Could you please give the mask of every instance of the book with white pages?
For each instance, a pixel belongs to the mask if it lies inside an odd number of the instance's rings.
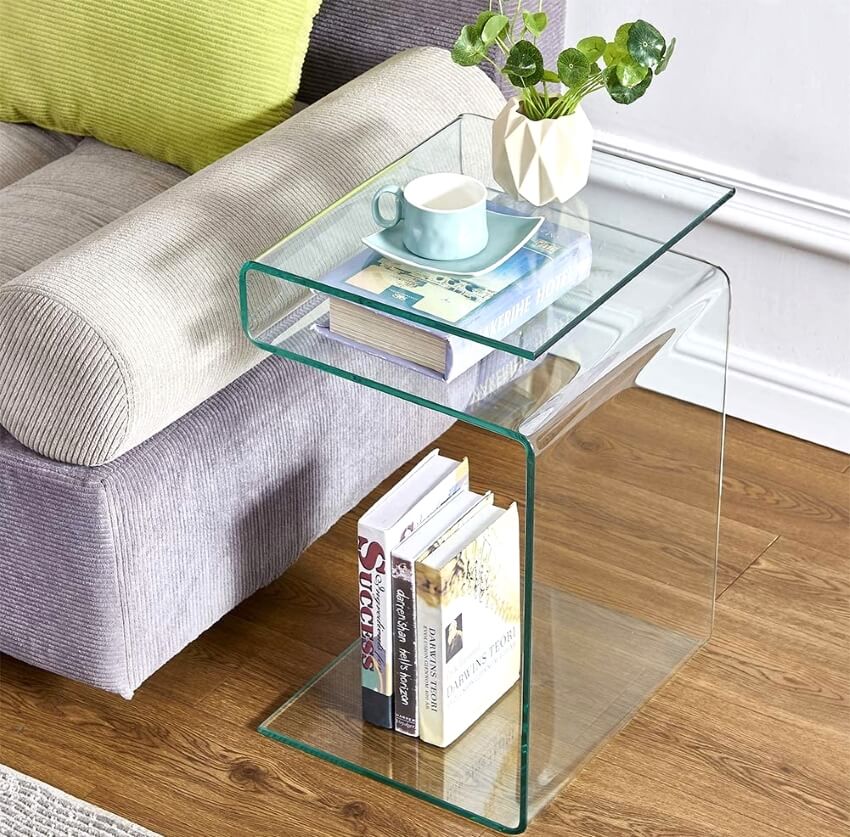
[[[442,747],[449,746],[518,680],[521,662],[519,518],[516,502],[506,509],[491,507],[472,517],[439,547],[416,564],[417,613],[417,649],[419,732],[421,740]]]
[[[393,669],[395,729],[407,735],[418,736],[419,732],[417,701],[416,633],[416,597],[415,574],[417,561],[423,560],[470,520],[475,515],[492,506],[493,500],[492,491],[483,495],[462,489],[452,496],[392,551],[391,562],[394,633],[393,641],[394,659]]]
[[[468,460],[457,461],[441,455],[435,449],[427,455],[398,483],[391,489],[359,519],[357,535],[358,565],[358,598],[361,650],[362,707],[364,720],[389,729],[393,729],[393,627],[390,562],[392,550],[421,523],[455,493],[468,488]]]

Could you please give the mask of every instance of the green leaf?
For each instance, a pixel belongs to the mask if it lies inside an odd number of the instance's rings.
[[[655,75],[659,74],[665,70],[674,51],[676,43],[676,39],[674,36],[670,41],[661,60],[658,64],[655,70]]]
[[[550,70],[544,70],[542,81],[550,83],[560,83],[560,78],[557,73]]]
[[[617,30],[615,35],[614,42],[625,48],[628,42],[629,33],[633,25],[633,22],[627,22],[620,25]]]
[[[578,86],[589,77],[590,69],[590,63],[587,57],[576,48],[569,48],[560,53],[558,60],[558,74],[562,83],[569,87]]]
[[[607,67],[615,66],[622,60],[629,58],[628,50],[624,47],[614,42],[609,42],[603,54],[603,60]]]
[[[488,18],[481,31],[481,37],[485,45],[489,46],[492,44],[506,32],[510,22],[507,16],[499,14],[494,14]]]
[[[529,41],[521,40],[513,46],[507,56],[503,71],[508,77],[511,83],[518,87],[527,87],[535,85],[542,80],[544,71],[543,56],[539,49]]]
[[[482,32],[484,27],[490,18],[494,17],[497,13],[491,10],[485,10],[479,14],[474,27],[480,33]]]
[[[586,56],[590,62],[594,62],[600,58],[604,54],[607,44],[605,39],[600,36],[590,36],[579,40],[576,48]]]
[[[482,61],[486,53],[486,47],[480,37],[479,31],[476,25],[464,25],[460,34],[451,51],[451,56],[454,62],[462,66],[474,66]]]
[[[645,67],[630,59],[619,62],[616,66],[616,72],[617,78],[621,85],[627,88],[631,88],[640,83],[650,71],[649,68]]]
[[[523,10],[523,19],[525,27],[535,37],[541,35],[547,26],[548,20],[547,16],[545,12],[530,12]]]
[[[633,87],[626,87],[619,81],[617,71],[607,72],[606,79],[607,89],[612,99],[617,103],[627,105],[632,103],[642,96],[648,88],[653,77],[651,72],[648,72],[643,80]]]
[[[664,55],[666,46],[664,38],[656,28],[644,20],[639,19],[633,24],[628,36],[627,48],[630,55],[636,62],[646,67],[655,67]]]
[[[602,72],[598,64],[595,61],[590,64],[590,75],[593,76],[600,74]]]

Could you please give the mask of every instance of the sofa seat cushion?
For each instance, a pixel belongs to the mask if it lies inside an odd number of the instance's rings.
[[[32,664],[129,697],[145,678],[244,598],[282,573],[303,549],[384,478],[449,426],[448,418],[306,366],[270,357],[162,432],[104,466],[95,468],[52,462],[21,446],[0,427],[0,576],[4,585],[0,614],[0,650]],[[366,356],[367,372],[377,363]]]
[[[73,146],[73,150],[42,166],[0,190],[0,285],[37,265],[54,254],[80,241],[90,234],[182,180],[186,175],[181,169],[86,138]]]
[[[154,435],[257,364],[264,357],[241,332],[237,287],[240,267],[464,111],[495,115],[505,102],[497,87],[479,69],[454,66],[446,50],[431,48],[401,53],[246,145],[0,287],[0,423],[23,444],[52,459],[86,465],[106,463]]]
[[[3,188],[73,150],[79,142],[79,137],[47,131],[34,125],[18,124],[0,122],[0,190]]]

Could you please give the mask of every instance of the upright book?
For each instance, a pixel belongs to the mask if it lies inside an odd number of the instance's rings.
[[[424,559],[463,526],[475,515],[491,507],[493,500],[492,492],[482,495],[464,490],[458,492],[448,500],[392,551],[391,562],[394,633],[393,643],[394,653],[394,710],[396,731],[418,737],[418,726],[416,639],[416,597],[415,576],[416,562]]]
[[[521,661],[520,638],[519,523],[516,503],[508,509],[491,508],[470,520],[437,549],[416,564],[419,695],[419,732],[421,740],[443,747],[450,745],[518,680]]]
[[[393,308],[405,309],[444,321],[470,332],[494,339],[502,339],[535,316],[590,274],[592,253],[589,235],[545,222],[537,233],[513,256],[490,273],[472,277],[440,273],[401,264],[368,250],[361,251],[326,275],[322,282],[375,300]],[[322,330],[331,337],[450,380],[457,377],[492,351],[488,346],[331,296],[329,325]]]
[[[388,566],[392,550],[424,520],[457,491],[468,489],[468,460],[461,462],[442,456],[435,449],[429,454],[362,516],[358,523],[358,589],[361,654],[362,703],[364,720],[389,729],[393,727],[393,666],[391,586]]]

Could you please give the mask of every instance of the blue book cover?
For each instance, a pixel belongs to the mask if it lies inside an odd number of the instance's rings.
[[[366,248],[323,277],[323,282],[382,302],[399,309],[412,310],[492,339],[501,339],[535,316],[547,306],[589,275],[592,257],[590,237],[586,234],[544,222],[538,231],[511,258],[489,273],[472,277],[431,271],[398,263]],[[482,344],[407,321],[411,327],[439,335],[446,343],[447,360],[444,378],[453,379],[492,351]],[[391,357],[385,352],[378,352],[385,357]]]

